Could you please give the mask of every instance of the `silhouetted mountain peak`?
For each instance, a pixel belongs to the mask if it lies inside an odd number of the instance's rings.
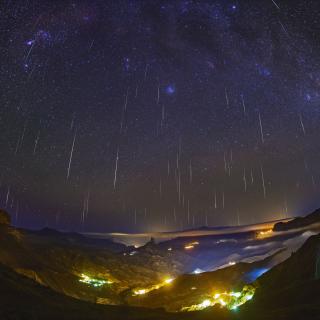
[[[289,230],[302,228],[313,224],[320,223],[320,209],[316,210],[310,214],[305,216],[306,217],[298,217],[291,220],[287,222],[280,222],[275,224],[273,228],[273,231],[287,231]]]

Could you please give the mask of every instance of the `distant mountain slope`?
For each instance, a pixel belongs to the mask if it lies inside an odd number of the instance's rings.
[[[316,210],[310,214],[304,217],[298,217],[291,220],[287,222],[279,222],[274,225],[273,230],[274,231],[287,231],[289,230],[303,228],[309,226],[313,224],[320,224],[320,209]]]
[[[110,240],[90,239],[78,234],[70,233],[62,233],[48,228],[41,231],[31,231],[12,227],[7,224],[0,224],[0,262],[19,273],[25,275],[43,285],[47,286],[56,291],[79,299],[106,304],[123,304],[123,299],[120,293],[133,287],[149,285],[158,281],[169,274],[173,276],[184,270],[184,265],[193,258],[181,253],[174,253],[158,250],[157,247],[142,249],[137,252],[114,252],[114,247]],[[113,283],[98,288],[80,282],[83,273],[94,278],[107,280]]]
[[[70,244],[74,245],[90,247],[90,246],[97,247],[101,247],[111,252],[123,252],[128,248],[123,244],[114,242],[109,239],[102,239],[87,237],[79,233],[75,232],[61,232],[54,229],[48,228],[43,229],[34,231],[29,230],[24,232],[30,235],[38,236],[42,237],[48,241],[51,241],[51,244]]]

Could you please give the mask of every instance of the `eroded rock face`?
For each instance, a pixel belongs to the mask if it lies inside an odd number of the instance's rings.
[[[0,225],[10,225],[11,221],[10,216],[5,210],[1,209],[0,210]]]

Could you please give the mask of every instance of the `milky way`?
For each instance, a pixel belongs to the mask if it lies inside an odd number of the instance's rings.
[[[0,205],[10,212],[16,225],[37,228],[46,226],[79,231],[145,231],[184,229],[193,227],[247,224],[296,215],[319,205],[320,143],[319,134],[320,108],[320,2],[299,0],[193,1],[117,1],[51,1],[45,0],[13,1],[3,0],[0,5],[0,126]]]

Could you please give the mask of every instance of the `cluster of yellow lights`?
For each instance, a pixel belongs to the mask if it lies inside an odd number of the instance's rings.
[[[80,277],[79,281],[90,285],[94,287],[100,287],[106,284],[112,284],[113,282],[109,280],[98,279],[92,278],[87,275],[83,274],[81,274],[81,279]]]
[[[267,229],[269,230],[265,230],[258,232],[257,237],[260,238],[264,238],[270,236],[273,232],[273,230],[271,229]]]
[[[211,307],[218,304],[222,307],[227,308],[231,310],[235,310],[241,305],[252,299],[254,295],[255,288],[251,286],[245,286],[241,292],[232,292],[216,293],[211,297],[207,298],[198,304],[187,307],[183,307],[180,311],[195,311],[204,309],[208,307]]]
[[[148,293],[154,290],[160,289],[162,287],[166,285],[168,285],[172,283],[174,279],[172,278],[166,278],[162,283],[148,287],[148,288],[134,290],[133,293],[134,296],[139,295],[143,295]]]
[[[192,249],[197,245],[199,245],[199,242],[197,241],[193,241],[195,242],[192,242],[188,244],[187,243],[184,247],[184,249],[188,250]]]

